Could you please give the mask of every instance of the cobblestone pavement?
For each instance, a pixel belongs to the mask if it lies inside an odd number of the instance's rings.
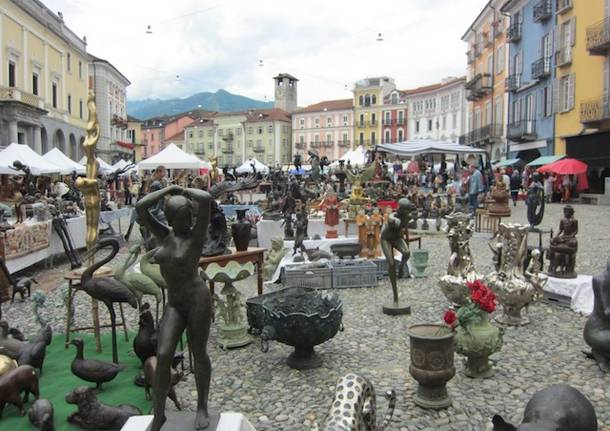
[[[337,292],[344,302],[344,332],[317,348],[324,361],[321,368],[305,371],[292,370],[284,363],[291,347],[271,342],[268,353],[262,353],[256,340],[245,348],[227,351],[220,349],[216,342],[216,328],[213,324],[209,347],[213,367],[210,406],[223,411],[237,411],[245,413],[258,430],[311,430],[322,424],[333,396],[336,380],[348,372],[355,372],[371,378],[378,395],[378,412],[384,412],[387,405],[382,393],[391,388],[397,391],[398,403],[390,429],[405,431],[424,430],[491,430],[490,417],[498,413],[514,423],[519,423],[525,404],[534,392],[548,385],[561,382],[571,384],[583,392],[595,404],[601,430],[610,430],[610,375],[604,375],[592,361],[585,358],[581,352],[586,347],[581,332],[587,318],[566,309],[540,303],[530,306],[529,313],[532,323],[525,327],[505,329],[503,350],[492,357],[496,367],[496,375],[487,381],[464,377],[461,358],[456,355],[456,376],[448,385],[453,401],[452,407],[438,412],[419,408],[412,402],[416,384],[409,374],[409,348],[406,330],[412,323],[439,322],[448,303],[437,285],[437,280],[445,272],[449,251],[445,235],[434,234],[424,237],[422,246],[430,252],[430,266],[425,279],[400,280],[400,295],[412,304],[412,316],[390,317],[381,313],[382,304],[390,299],[391,291],[387,281],[372,289],[348,289]],[[610,207],[574,206],[580,226],[577,270],[585,275],[601,272],[610,253]],[[43,289],[49,290],[47,304],[43,312],[59,333],[63,328],[64,310],[61,299],[61,272],[63,267],[38,273]],[[491,253],[487,245],[489,235],[477,234],[470,242],[477,270],[485,274],[492,270]],[[16,326],[33,331],[35,326],[30,317],[30,303],[3,304],[4,316]],[[189,410],[194,408],[196,395],[192,374],[178,385],[178,395]],[[542,227],[556,229],[562,214],[562,205],[549,205]],[[77,295],[78,321],[90,321],[86,294]],[[237,285],[247,298],[256,293],[256,283],[253,277]],[[512,221],[526,222],[524,205],[520,203],[513,210]],[[127,314],[131,327],[136,328],[135,312],[129,310]],[[125,247],[117,259],[125,258]]]

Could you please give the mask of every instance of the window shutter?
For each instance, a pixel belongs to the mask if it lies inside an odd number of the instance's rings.
[[[552,110],[555,114],[556,113],[560,112],[560,86],[561,78],[559,78],[554,81],[552,85]]]
[[[562,46],[561,41],[563,32],[562,32],[560,23],[559,25],[558,23],[557,29],[554,33],[553,37],[554,41],[554,52],[558,52]]]
[[[575,96],[575,76],[574,74],[570,74],[568,80],[568,101],[567,99],[568,106],[568,110],[572,110],[574,108]]]
[[[576,42],[576,17],[572,17],[570,20],[571,30],[571,35],[570,46],[574,46]]]

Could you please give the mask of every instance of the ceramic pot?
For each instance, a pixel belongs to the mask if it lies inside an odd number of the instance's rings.
[[[466,328],[462,327],[458,327],[455,339],[455,344],[456,352],[466,357],[465,364],[464,374],[469,377],[476,378],[491,378],[494,374],[494,370],[489,361],[490,355],[501,350],[503,340],[501,331],[490,323],[488,318],[488,314],[484,313],[482,319],[475,323],[469,324]]]
[[[424,273],[427,266],[428,262],[429,255],[427,250],[423,250],[417,249],[419,250],[413,250],[411,253],[412,260],[415,271],[414,272],[414,277],[419,278],[425,277]]]
[[[237,221],[231,225],[232,234],[235,246],[237,251],[246,251],[248,248],[251,232],[251,225],[245,218],[246,209],[236,209],[237,217]]]
[[[409,370],[411,375],[418,383],[417,391],[414,397],[414,403],[423,408],[440,409],[450,406],[452,402],[445,384],[455,376],[454,357],[454,333],[446,325],[432,324],[419,324],[410,326],[407,331],[410,339],[411,364]]]

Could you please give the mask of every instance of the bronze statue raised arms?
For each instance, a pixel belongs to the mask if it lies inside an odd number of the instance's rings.
[[[578,245],[576,236],[578,232],[578,222],[574,217],[574,208],[567,204],[564,208],[564,217],[560,222],[558,235],[552,238],[550,243],[549,258],[550,262],[548,270],[548,274],[554,277],[565,278],[576,278],[577,276],[575,269],[576,256]]]
[[[398,295],[396,276],[397,276],[394,256],[395,250],[398,250],[402,256],[399,268],[401,275],[410,255],[409,247],[403,236],[403,230],[407,228],[414,207],[406,197],[399,200],[397,211],[389,216],[381,231],[381,247],[387,261],[389,277],[393,293],[393,303],[383,306],[383,313],[391,315],[410,314],[410,306],[400,303]]]
[[[157,350],[158,365],[153,383],[153,410],[154,416],[151,431],[159,431],[166,420],[165,411],[165,402],[170,386],[170,372],[177,343],[182,333],[186,328],[189,348],[194,357],[194,372],[198,398],[195,426],[197,430],[205,429],[209,426],[208,397],[211,374],[211,365],[207,350],[207,345],[212,315],[211,299],[209,291],[199,273],[199,260],[206,237],[210,215],[211,196],[206,192],[195,189],[185,189],[178,186],[170,186],[149,194],[140,200],[136,207],[140,220],[159,240],[159,248],[154,257],[167,284],[168,302],[159,326]],[[158,201],[166,198],[164,210],[169,226],[162,224],[149,213],[149,209],[155,207]]]

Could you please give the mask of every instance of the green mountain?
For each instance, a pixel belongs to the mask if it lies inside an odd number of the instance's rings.
[[[214,93],[210,92],[201,92],[185,98],[177,98],[164,100],[160,99],[128,100],[127,105],[128,114],[133,117],[143,120],[156,116],[167,115],[173,115],[201,107],[202,109],[219,112],[233,112],[251,109],[273,108],[273,102],[265,102],[230,93],[221,89]]]

